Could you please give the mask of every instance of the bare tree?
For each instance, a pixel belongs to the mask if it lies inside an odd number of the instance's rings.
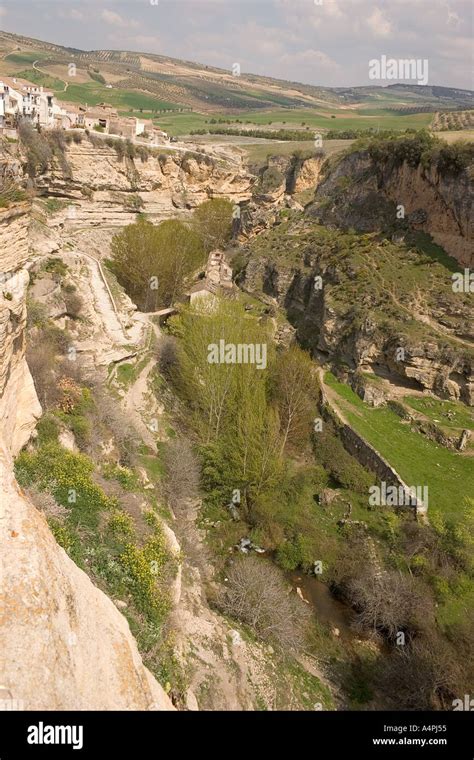
[[[400,631],[413,635],[426,626],[434,625],[433,604],[431,597],[427,595],[426,585],[421,586],[417,579],[392,570],[380,570],[372,566],[368,571],[349,580],[347,587],[348,599],[357,612],[357,622],[362,628],[382,632],[392,641]]]
[[[228,580],[225,588],[217,599],[217,605],[225,613],[247,624],[263,639],[272,641],[286,650],[294,651],[303,648],[310,613],[297,596],[290,593],[281,571],[268,561],[252,556],[239,558],[235,561],[228,573]]]
[[[43,408],[48,409],[54,406],[57,402],[60,396],[60,392],[57,383],[57,379],[55,373],[56,361],[56,352],[51,344],[38,341],[28,343],[26,355],[28,366],[32,375],[38,398]]]
[[[452,709],[452,699],[464,694],[462,682],[462,665],[456,661],[455,653],[442,636],[437,635],[428,639],[424,638],[417,639],[409,646],[398,647],[384,662],[377,679],[378,685],[382,690],[391,709],[400,710],[419,710]]]
[[[164,458],[166,471],[165,486],[165,492],[168,502],[173,510],[181,510],[188,499],[196,499],[199,493],[200,477],[200,467],[198,459],[189,440],[179,437],[170,440],[166,446]]]

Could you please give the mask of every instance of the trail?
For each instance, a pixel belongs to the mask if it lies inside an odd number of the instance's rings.
[[[131,417],[144,443],[156,454],[157,450],[156,436],[145,422],[146,418],[159,415],[159,406],[149,387],[149,377],[156,364],[156,359],[155,355],[150,355],[147,362],[140,371],[138,375],[127,390],[122,402],[124,409]],[[144,349],[141,360],[151,353],[154,345],[153,336],[160,338],[161,334],[156,325],[149,321],[149,329],[146,334],[145,341],[149,347]]]
[[[50,73],[41,69],[37,66],[39,59],[38,59],[34,61],[32,65],[33,69],[46,76],[51,77]],[[68,87],[68,82],[63,80],[59,80],[62,81],[64,85],[64,90],[63,88],[62,92],[66,92]]]

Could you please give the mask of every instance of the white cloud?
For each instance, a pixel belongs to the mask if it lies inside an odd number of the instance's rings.
[[[135,28],[139,26],[138,22],[132,19],[124,18],[116,12],[106,9],[101,12],[101,17],[103,21],[110,25],[116,26],[120,28]]]
[[[367,20],[368,25],[375,37],[389,37],[392,32],[392,26],[389,20],[384,15],[382,11],[377,6]]]

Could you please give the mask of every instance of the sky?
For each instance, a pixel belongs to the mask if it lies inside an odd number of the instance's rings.
[[[474,89],[473,72],[473,1],[469,0],[0,0],[0,28],[62,45],[86,49],[124,49],[165,55],[229,69],[238,62],[242,73],[248,72],[316,85],[341,87],[374,84],[390,84],[394,82],[374,82],[369,79],[369,61],[384,56],[397,59],[415,58],[429,61],[429,84]]]

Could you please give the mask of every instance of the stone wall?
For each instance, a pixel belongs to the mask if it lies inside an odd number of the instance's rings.
[[[343,421],[334,406],[332,406],[328,398],[323,394],[322,412],[336,424],[342,441],[347,451],[358,460],[361,465],[374,473],[382,482],[402,488],[408,492],[410,488],[397,472],[383,456],[349,425]],[[427,506],[421,500],[417,500],[414,507],[416,516],[423,519],[427,517]]]

